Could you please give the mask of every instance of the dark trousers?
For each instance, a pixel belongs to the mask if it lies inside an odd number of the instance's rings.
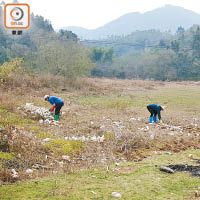
[[[60,113],[61,108],[63,107],[64,103],[59,103],[61,104],[56,104],[55,107],[55,115],[59,115]]]
[[[148,111],[151,113],[150,117],[156,116],[157,115],[157,111],[150,106],[147,106]]]

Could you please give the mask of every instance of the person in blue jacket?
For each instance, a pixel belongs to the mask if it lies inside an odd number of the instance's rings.
[[[160,104],[149,104],[147,107],[147,108],[151,115],[150,115],[149,119],[149,123],[153,123],[153,122],[157,123],[157,116],[158,114],[158,119],[161,124],[163,123],[162,119],[161,118],[161,111],[163,111],[165,107],[163,106],[158,105]]]
[[[50,109],[50,110],[53,114],[55,108],[55,114],[54,119],[55,121],[59,121],[60,117],[60,111],[61,109],[64,105],[63,99],[62,101],[60,98],[53,96],[45,95],[44,97],[45,101],[48,101],[52,106]]]

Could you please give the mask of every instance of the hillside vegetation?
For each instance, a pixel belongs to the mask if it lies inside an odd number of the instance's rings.
[[[39,74],[51,74],[55,76],[61,76],[70,82],[78,77],[88,76],[127,79],[145,79],[166,81],[189,80],[197,81],[200,77],[199,72],[200,64],[200,58],[199,54],[200,50],[200,29],[197,24],[188,29],[182,27],[178,27],[175,36],[169,32],[161,32],[157,30],[136,31],[128,35],[120,36],[113,36],[105,40],[89,41],[80,41],[77,35],[70,31],[62,30],[55,32],[50,22],[41,16],[31,15],[32,24],[31,28],[21,36],[12,36],[0,26],[0,65],[14,58],[22,58],[24,61],[24,67],[27,71]]]
[[[182,27],[178,27],[175,35],[171,35],[168,33],[162,33],[156,30],[142,31],[135,32],[127,36],[115,37],[102,41],[95,41],[96,50],[92,52],[99,55],[96,60],[97,65],[95,69],[92,70],[92,75],[99,77],[108,77],[112,78],[115,77],[123,79],[127,78],[130,79],[146,79],[167,81],[186,80],[199,80],[200,64],[199,53],[200,51],[199,46],[200,30],[199,26],[194,26],[187,30]],[[113,52],[112,59],[106,62],[101,59],[102,51],[104,47],[109,48],[113,48]],[[92,46],[92,41],[88,43]]]

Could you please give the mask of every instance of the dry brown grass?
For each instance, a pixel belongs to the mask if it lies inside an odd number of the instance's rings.
[[[158,85],[162,86],[166,84],[163,82],[157,81],[159,82],[152,81],[132,80],[121,80],[117,79],[97,78],[78,78],[74,84],[74,88],[84,92],[84,94],[88,94],[104,95],[120,93],[132,92],[142,90],[153,90],[157,84]]]
[[[63,160],[62,156],[55,153],[50,150],[42,148],[43,145],[40,138],[29,129],[30,124],[19,126],[10,126],[6,127],[4,134],[8,136],[10,151],[16,155],[14,159],[2,161],[4,169],[9,170],[13,168],[17,169],[23,178],[31,178],[45,176],[49,173],[72,172],[101,165],[109,165],[114,162],[119,161],[134,160],[138,161],[148,156],[151,156],[153,151],[168,151],[177,152],[188,149],[195,148],[199,148],[200,115],[196,112],[197,106],[191,106],[189,111],[171,107],[163,114],[166,124],[173,126],[180,126],[184,128],[183,132],[177,131],[171,131],[156,125],[149,126],[148,122],[149,113],[147,112],[146,107],[136,106],[151,100],[151,94],[158,95],[164,91],[169,90],[166,96],[170,95],[171,87],[175,91],[197,88],[199,87],[198,83],[192,82],[169,83],[149,81],[120,80],[81,78],[70,84],[66,84],[66,80],[60,78],[47,75],[48,76],[33,77],[29,76],[22,79],[25,84],[20,81],[20,76],[11,84],[6,87],[10,89],[1,88],[0,105],[0,109],[4,109],[17,115],[23,118],[23,113],[16,107],[22,107],[27,102],[31,102],[39,106],[50,106],[43,101],[44,94],[56,95],[64,99],[65,103],[60,127],[42,125],[35,121],[33,126],[39,126],[41,131],[51,133],[54,138],[62,139],[67,136],[100,136],[104,135],[106,139],[103,143],[91,142],[85,142],[84,147],[81,151],[73,155],[70,161]],[[95,104],[82,104],[79,100],[86,97],[91,101],[96,101]],[[24,171],[28,168],[35,168],[33,175],[29,177]],[[132,103],[128,107],[124,103],[124,96],[129,98]],[[113,100],[113,98],[117,100],[109,108],[106,103]],[[194,124],[193,117],[199,118]],[[148,126],[150,130],[140,130],[145,128]],[[174,102],[179,106],[175,98]],[[130,120],[134,118],[141,120]],[[3,181],[5,176],[1,175]],[[90,98],[89,97],[94,97],[98,100]],[[101,101],[101,105],[97,104]],[[5,117],[1,114],[1,118]],[[138,99],[142,95],[142,97]]]

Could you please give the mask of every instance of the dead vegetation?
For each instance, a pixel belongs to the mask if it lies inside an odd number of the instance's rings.
[[[171,92],[182,90],[187,86],[189,91],[200,86],[195,82],[175,83],[168,83],[149,81],[96,79],[88,78],[81,78],[69,85],[61,79],[53,77],[35,77],[30,84],[27,80],[23,79],[27,84],[14,83],[14,78],[11,87],[10,82],[1,87],[0,106],[0,128],[2,128],[0,135],[1,140],[0,147],[0,169],[0,180],[3,182],[14,182],[18,180],[45,176],[50,173],[73,172],[83,169],[92,168],[96,166],[105,165],[109,166],[115,162],[132,160],[139,161],[158,152],[179,152],[188,149],[196,149],[200,148],[200,140],[199,136],[200,124],[200,115],[195,111],[196,107],[191,107],[190,102],[186,101],[189,111],[182,110],[175,100],[177,108],[171,107],[171,99],[167,100],[159,95],[161,92],[172,88]],[[42,98],[44,94],[56,95],[65,100],[65,106],[62,111],[62,117],[59,126],[50,126],[47,124],[40,124],[38,117],[31,121],[31,116],[25,114],[23,108],[26,103],[32,103],[35,105],[48,108],[49,105],[44,102]],[[145,105],[155,100],[155,103],[164,103],[169,104],[169,108],[167,112],[163,114],[165,120],[165,124],[161,126],[156,124],[148,125],[148,115]],[[64,137],[83,137],[104,136],[104,141],[79,141],[75,140],[67,141]],[[58,79],[60,81],[57,87],[50,88],[52,83]],[[13,168],[18,173],[18,177],[13,179]],[[49,141],[43,140],[50,137]],[[153,97],[150,95],[154,92]]]

